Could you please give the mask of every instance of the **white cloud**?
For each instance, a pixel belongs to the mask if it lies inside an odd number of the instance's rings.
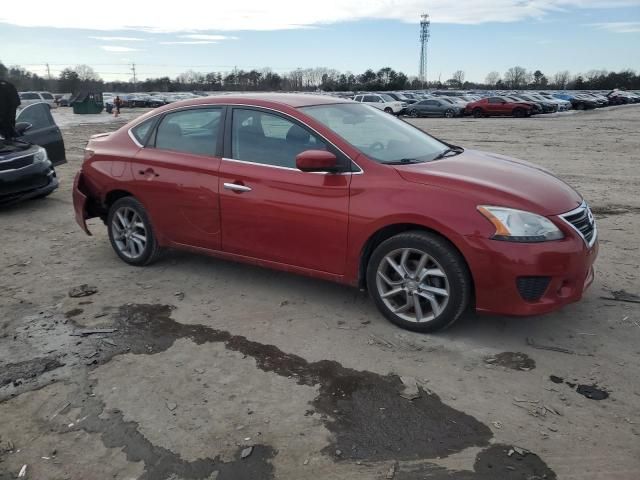
[[[212,41],[231,40],[235,40],[239,37],[231,36],[220,35],[198,34],[189,34],[187,35],[181,35],[180,38],[203,41]]]
[[[606,30],[616,33],[640,33],[640,22],[609,22],[605,23],[600,23],[590,24],[590,26],[594,26],[599,29]]]
[[[89,38],[102,41],[119,41],[130,42],[145,41],[145,39],[133,37],[129,37],[107,36],[89,36]]]
[[[213,41],[196,40],[194,41],[165,41],[159,42],[159,44],[166,45],[197,45],[212,44],[216,44],[219,42]]]
[[[132,48],[119,46],[103,45],[104,46],[100,46],[100,48],[108,52],[117,52],[115,53],[128,52],[139,51],[139,49]]]
[[[29,14],[25,15],[23,10],[6,8],[2,10],[0,21],[25,26],[50,26],[62,28],[78,28],[104,30],[128,29],[159,33],[254,30],[275,30],[319,26],[333,23],[366,19],[384,19],[416,23],[425,10],[431,15],[432,21],[439,23],[475,24],[491,22],[510,22],[532,18],[541,18],[549,13],[567,9],[600,7],[609,9],[624,6],[640,6],[640,0],[459,0],[455,2],[448,0],[325,0],[312,8],[299,0],[247,0],[232,2],[202,2],[195,0],[182,0],[178,8],[169,10],[157,9],[150,12],[147,3],[127,0],[111,0],[107,8],[101,9],[98,15],[87,15],[85,10],[77,8],[76,0],[57,0],[55,9],[51,9],[49,0],[34,0],[30,5]]]

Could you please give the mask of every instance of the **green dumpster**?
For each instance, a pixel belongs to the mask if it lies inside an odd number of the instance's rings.
[[[101,113],[104,107],[101,93],[93,92],[81,92],[73,97],[70,101],[73,108],[73,112],[76,114],[96,114]]]

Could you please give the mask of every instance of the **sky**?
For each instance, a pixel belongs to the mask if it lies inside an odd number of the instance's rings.
[[[279,73],[299,68],[326,67],[355,73],[387,66],[411,76],[419,74],[419,14],[429,13],[431,22],[427,69],[428,80],[448,80],[456,70],[463,70],[468,81],[483,81],[490,71],[504,72],[510,67],[518,65],[550,75],[562,69],[581,74],[594,69],[616,71],[629,68],[640,71],[640,0],[325,0],[318,2],[299,0],[182,1],[175,5],[113,0],[105,3],[85,2],[81,8],[74,0],[33,1],[25,8],[0,8],[0,61],[7,65],[20,65],[41,75],[47,75],[46,63],[53,77],[68,65],[89,64],[104,80],[130,80],[134,62],[138,80],[166,75],[172,77],[189,69],[204,72],[268,67]]]

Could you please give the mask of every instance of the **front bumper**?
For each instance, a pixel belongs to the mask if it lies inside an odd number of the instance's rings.
[[[590,249],[581,238],[574,234],[566,232],[563,240],[549,242],[521,244],[476,237],[467,237],[469,251],[465,253],[474,280],[476,296],[476,310],[480,312],[504,315],[522,316],[544,314],[558,309],[563,306],[580,300],[594,278],[594,270],[593,266],[598,254],[598,244],[597,239]],[[518,288],[518,280],[526,277],[549,277],[548,285],[540,297],[534,300],[525,300]]]
[[[48,159],[44,162],[35,163],[26,167],[14,170],[0,172],[0,206],[6,206],[20,202],[29,199],[46,195],[58,188],[59,184],[55,171],[50,161]]]

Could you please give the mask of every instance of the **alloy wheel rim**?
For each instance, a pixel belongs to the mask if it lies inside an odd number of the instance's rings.
[[[435,320],[444,310],[447,306],[450,294],[450,286],[445,272],[437,261],[431,256],[420,250],[412,248],[404,248],[394,250],[386,255],[379,264],[376,274],[376,285],[380,298],[388,309],[403,320],[415,323],[423,323]]]
[[[133,209],[129,207],[120,207],[115,213],[111,222],[113,238],[115,244],[121,254],[130,259],[136,259],[142,256],[146,248],[148,239],[146,228],[141,216]]]

